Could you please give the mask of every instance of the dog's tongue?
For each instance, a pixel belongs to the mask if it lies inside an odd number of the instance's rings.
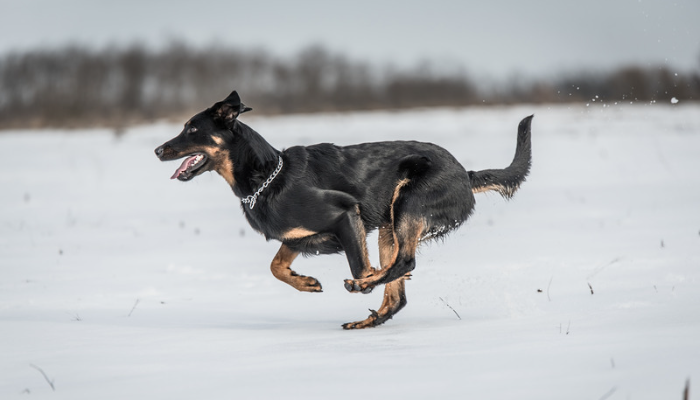
[[[195,159],[199,156],[195,155],[185,159],[181,165],[175,172],[171,177],[170,179],[175,179],[184,171],[195,163]]]

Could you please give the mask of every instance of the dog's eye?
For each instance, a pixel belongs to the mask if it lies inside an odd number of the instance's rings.
[[[190,127],[187,131],[186,133],[193,133],[197,131],[197,128],[195,127]]]

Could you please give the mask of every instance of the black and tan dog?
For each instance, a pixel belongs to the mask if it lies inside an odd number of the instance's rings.
[[[525,179],[531,165],[530,116],[520,121],[515,156],[511,165],[505,169],[466,171],[448,151],[434,144],[411,141],[368,143],[342,147],[327,143],[277,150],[255,131],[237,119],[239,115],[252,109],[242,104],[235,90],[225,99],[191,118],[179,135],[156,149],[155,154],[163,161],[187,157],[172,177],[185,182],[206,171],[217,171],[241,200],[243,211],[250,225],[268,239],[279,240],[282,244],[271,265],[272,275],[300,291],[321,292],[323,287],[316,279],[295,273],[289,266],[299,254],[313,255],[345,252],[353,279],[344,280],[347,291],[367,293],[380,284],[385,284],[384,300],[379,309],[361,321],[343,324],[344,329],[373,327],[385,322],[406,305],[405,281],[415,267],[416,249],[421,242],[443,236],[466,221],[474,208],[474,192],[495,191],[509,199]],[[373,268],[368,257],[366,235],[375,229],[379,230],[380,269]]]

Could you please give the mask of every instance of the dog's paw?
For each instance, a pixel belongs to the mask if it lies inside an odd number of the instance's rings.
[[[304,276],[297,276],[294,283],[294,286],[298,291],[317,293],[323,292],[321,283],[316,279],[312,277]]]
[[[362,329],[367,328],[374,327],[384,322],[383,320],[379,322],[381,319],[377,311],[369,309],[371,313],[369,317],[364,320],[360,321],[346,323],[342,325],[342,328],[346,330]]]
[[[359,292],[365,294],[370,293],[374,289],[375,285],[372,284],[363,279],[357,280],[346,279],[344,285],[347,290],[352,293]]]

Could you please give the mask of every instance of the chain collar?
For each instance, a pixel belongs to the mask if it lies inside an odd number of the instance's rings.
[[[283,161],[281,156],[278,156],[279,162],[277,167],[275,170],[262,185],[255,193],[244,198],[240,201],[244,204],[249,204],[249,208],[252,210],[256,203],[258,196],[264,191],[280,172],[283,166]]]

